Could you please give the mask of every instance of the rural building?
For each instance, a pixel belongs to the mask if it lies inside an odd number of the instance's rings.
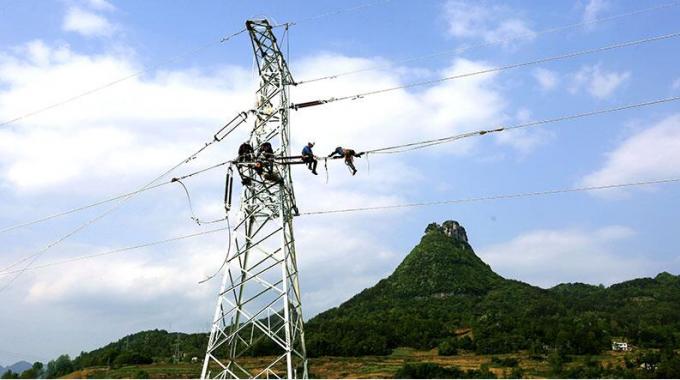
[[[623,342],[613,341],[612,344],[612,350],[615,351],[630,351],[631,349],[627,342]]]

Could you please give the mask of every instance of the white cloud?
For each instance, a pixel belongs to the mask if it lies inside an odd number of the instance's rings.
[[[584,9],[583,18],[582,18],[584,22],[588,23],[592,22],[599,17],[600,13],[605,10],[609,8],[609,4],[607,0],[589,0]]]
[[[304,253],[299,260],[301,278],[305,291],[306,310],[310,312],[307,317],[339,304],[365,288],[373,285],[392,271],[401,259],[401,255],[397,255],[388,248],[367,229],[354,229],[352,223],[366,223],[371,220],[385,220],[378,218],[355,215],[345,222],[338,222],[336,215],[331,218],[315,217],[296,222],[298,246],[297,250]],[[327,265],[332,262],[342,263],[342,265]]]
[[[213,73],[189,70],[158,73],[147,79],[134,78],[98,93],[16,123],[13,128],[3,130],[3,149],[0,155],[0,170],[5,172],[4,181],[23,191],[54,191],[64,186],[91,191],[95,182],[103,189],[111,188],[106,178],[116,178],[118,185],[142,181],[144,173],[158,171],[204,141],[225,120],[240,110],[249,108],[254,86],[246,69],[228,67]],[[294,151],[310,140],[317,140],[316,152],[326,154],[338,145],[349,146],[359,150],[406,142],[410,140],[446,136],[485,125],[491,125],[502,116],[506,102],[494,86],[494,74],[460,81],[451,81],[415,92],[401,90],[348,104],[349,102],[308,109],[292,114]],[[8,84],[7,90],[0,92],[0,118],[6,120],[87,90],[96,85],[131,75],[140,69],[129,57],[115,55],[87,56],[76,53],[67,47],[49,48],[38,40],[27,45],[19,55],[0,61],[0,79]],[[358,76],[311,84],[292,89],[294,99],[304,100],[328,97],[402,84],[399,74],[383,73],[367,73]],[[298,65],[301,77],[310,77],[323,73],[373,66],[372,60],[331,55],[319,55],[303,61]],[[440,75],[449,75],[482,69],[486,65],[466,60],[458,60]],[[437,151],[458,154],[467,153],[474,142],[470,140],[442,147]],[[383,174],[377,170],[372,177]]]
[[[110,36],[115,32],[116,28],[109,20],[102,16],[90,11],[77,7],[70,7],[67,12],[63,21],[62,28],[64,31],[75,32],[87,37],[93,37]]]
[[[536,129],[532,130],[524,129],[515,129],[517,130],[506,131],[495,135],[496,142],[501,145],[512,147],[515,151],[519,153],[519,159],[523,158],[534,150],[539,146],[544,144],[551,139],[555,134],[550,131]],[[529,109],[524,108],[520,108],[517,112],[513,120],[517,123],[526,123],[532,121],[532,115]]]
[[[525,21],[517,17],[516,11],[500,6],[489,6],[475,2],[452,0],[448,0],[444,7],[449,27],[448,30],[449,34],[457,38],[472,38],[481,39],[486,42],[493,43],[504,41],[503,46],[509,46],[513,44],[509,40],[534,40],[535,32],[527,25]]]
[[[252,84],[245,69],[227,67],[209,74],[193,70],[156,73],[151,79],[134,78],[93,95],[17,122],[10,128],[1,129],[0,171],[4,172],[2,181],[22,191],[58,191],[65,188],[90,193],[100,184],[99,191],[114,188],[120,188],[143,181],[150,173],[160,171],[181,158],[212,135],[216,127],[241,109],[250,106]],[[0,61],[0,79],[8,84],[7,89],[0,92],[0,118],[6,120],[120,78],[132,75],[139,70],[138,65],[127,57],[114,55],[88,56],[77,54],[67,47],[47,48],[43,42],[31,42],[22,50],[25,54]]]
[[[80,203],[81,199],[128,190],[184,156],[207,139],[236,112],[251,107],[255,85],[248,68],[226,67],[210,72],[192,69],[153,72],[131,79],[93,95],[23,120],[0,130],[0,185],[21,200],[19,208],[31,203],[34,213],[45,211],[33,206],[36,197],[49,197],[51,206]],[[107,327],[107,333],[91,343],[96,346],[124,333],[144,328],[166,327],[158,322],[182,315],[186,330],[204,330],[214,307],[215,281],[200,288],[195,283],[217,267],[224,248],[223,237],[172,247],[160,247],[132,255],[82,261],[25,275],[13,287],[17,313],[35,316],[32,326],[44,322],[35,311],[50,302],[51,321],[69,331],[76,322]],[[401,90],[365,99],[306,109],[291,114],[293,149],[295,153],[307,140],[317,140],[316,154],[325,156],[338,144],[360,150],[452,134],[498,123],[507,105],[495,82],[496,75],[487,75],[415,90]],[[334,215],[333,222],[321,223],[323,216],[296,220],[296,235],[304,294],[308,316],[333,305],[387,274],[400,260],[389,248],[393,242],[382,238],[397,211]],[[50,46],[37,40],[0,59],[0,120],[6,120],[138,71],[141,66],[130,57],[118,54],[83,55],[66,46]],[[340,160],[329,164],[329,186],[325,186],[324,169],[315,177],[299,166],[294,169],[297,200],[301,211],[404,203],[421,191],[423,174],[409,157],[370,156],[370,172],[365,158],[357,160],[358,176],[350,177]],[[189,222],[186,203],[179,189],[168,189],[169,198],[155,192],[148,213],[142,201],[121,213],[130,233],[140,233],[140,241],[155,239],[136,229],[136,223],[143,223],[161,238],[184,234],[179,227]],[[375,72],[292,88],[294,101],[317,99],[404,84],[404,73]],[[350,57],[328,53],[300,60],[296,72],[301,78],[373,66],[381,60]],[[219,216],[221,175],[195,178],[189,185],[199,217]],[[188,166],[187,172],[231,157],[245,133],[210,150]],[[44,256],[45,263],[58,257],[101,251],[106,245],[127,246],[117,237],[114,243],[95,243],[108,238],[106,233],[95,232],[89,247],[72,246]],[[488,65],[463,59],[454,61],[441,75],[480,70]],[[437,153],[466,155],[475,144],[471,141],[438,147]],[[346,264],[332,269],[326,264],[332,258],[342,258]],[[132,325],[117,319],[124,310],[127,320],[144,321]],[[74,338],[73,351],[83,349],[82,340]],[[45,236],[36,232],[32,241],[43,241]],[[13,207],[2,202],[3,209]]]
[[[556,88],[560,81],[557,73],[553,71],[543,68],[539,68],[533,71],[533,75],[536,80],[539,84],[542,89],[546,91],[552,90]]]
[[[309,108],[293,114],[291,118],[296,133],[293,137],[297,147],[314,138],[317,143],[315,150],[326,155],[337,145],[348,146],[360,150],[387,146],[411,141],[450,135],[477,128],[481,125],[496,124],[506,106],[506,102],[496,89],[494,83],[495,75],[470,78],[466,80],[444,82],[439,85],[410,91],[398,90],[375,96],[369,96],[360,101],[337,103],[321,107]],[[331,81],[312,83],[291,89],[292,96],[301,101],[320,99],[402,85],[402,79],[394,73],[383,73],[368,72]],[[371,60],[327,54],[312,58],[298,64],[299,72],[308,73],[300,77],[313,77],[331,72],[354,70],[372,66]],[[483,69],[488,65],[458,58],[451,66],[437,75],[446,76]],[[444,152],[452,154],[465,154],[475,142],[468,140],[440,147],[429,152]]]
[[[672,86],[671,86],[673,90],[676,90],[680,89],[680,78],[677,78],[677,79],[673,81]]]
[[[83,299],[95,299],[103,295],[110,299],[115,298],[119,302],[125,302],[131,304],[144,304],[157,298],[175,294],[188,299],[205,296],[206,290],[197,285],[210,271],[220,266],[217,258],[224,256],[223,237],[213,235],[175,245],[161,246],[154,251],[144,249],[113,256],[79,261],[60,266],[58,270],[38,270],[26,296],[26,303],[73,303]],[[87,255],[112,249],[107,247],[83,246],[70,244],[71,256],[77,251]],[[108,307],[108,303],[104,302],[94,307]],[[158,253],[162,253],[163,260],[157,260]],[[88,286],[82,286],[85,281]]]
[[[545,230],[530,231],[511,240],[480,249],[479,256],[500,274],[506,277],[520,280],[543,287],[549,287],[566,282],[583,282],[593,284],[603,283],[610,284],[646,275],[654,274],[655,266],[648,258],[624,256],[617,248],[617,243],[624,242],[636,234],[630,227],[613,225],[595,230],[571,229]]]
[[[573,80],[570,88],[570,92],[575,93],[579,92],[581,89],[585,89],[590,95],[596,98],[603,99],[607,98],[630,79],[631,73],[627,71],[623,72],[607,71],[602,69],[600,64],[591,66],[584,66],[573,76]]]
[[[116,9],[109,1],[105,0],[85,0],[86,5],[91,8],[100,11],[112,11]]]
[[[601,168],[583,178],[581,183],[586,186],[593,186],[660,179],[680,176],[680,168],[677,164],[680,160],[680,114],[676,113],[659,121],[650,127],[627,138],[614,150],[606,154],[606,159]]]

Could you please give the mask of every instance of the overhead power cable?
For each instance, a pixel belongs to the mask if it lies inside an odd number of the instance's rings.
[[[235,32],[225,36],[216,41],[210,42],[188,51],[169,58],[154,65],[142,69],[129,75],[125,76],[54,103],[45,106],[7,120],[0,122],[0,127],[6,126],[44,112],[64,105],[114,86],[140,76],[157,68],[177,61],[188,56],[194,55],[213,46],[224,43],[241,34],[247,32],[246,27]],[[306,22],[333,16],[340,14],[358,11],[364,9],[393,1],[394,0],[381,0],[348,8],[331,11],[290,22],[273,26],[275,27],[291,26]]]
[[[151,66],[147,67],[128,75],[67,98],[63,100],[53,103],[16,117],[0,122],[0,128],[44,112],[70,103],[82,98],[99,92],[140,76],[146,73],[165,65],[173,63],[185,57],[194,55],[213,46],[226,42],[235,37],[245,32],[245,28],[223,37],[219,40],[204,44],[196,48],[177,55]]]
[[[631,109],[666,103],[680,100],[680,96],[665,98],[591,111],[535,121],[504,127],[499,127],[492,129],[484,129],[435,139],[431,139],[397,145],[366,150],[367,153],[376,154],[401,153],[446,143],[466,138],[516,129],[533,127],[570,120]],[[132,192],[118,195],[86,205],[81,206],[36,219],[9,226],[0,230],[0,234],[24,227],[26,227],[60,217],[112,202],[126,197],[144,192],[201,174],[208,171],[233,163],[234,159],[215,164],[203,169],[178,177],[174,179]]]
[[[566,193],[592,191],[621,188],[673,183],[680,181],[680,178],[670,178],[657,180],[615,184],[597,186],[581,187],[530,192],[508,194],[504,194],[448,200],[427,202],[399,204],[382,206],[352,208],[324,210],[315,211],[300,213],[301,216],[345,213],[367,211],[383,210],[405,208],[422,207],[449,204],[467,203],[474,202],[521,198],[560,194]]]
[[[0,229],[0,234],[21,228],[27,227],[53,219],[89,209],[98,206],[118,200],[129,196],[134,195],[155,189],[170,184],[179,180],[183,180],[194,176],[232,163],[232,161],[225,161],[191,173],[142,189],[131,192],[121,194],[114,196],[89,204],[77,207],[39,218],[29,221],[13,225]]]
[[[347,8],[330,11],[304,18],[299,19],[294,21],[287,22],[279,24],[272,26],[275,28],[281,27],[292,26],[311,21],[315,21],[321,19],[346,13],[354,12],[366,9],[375,6],[380,5],[394,1],[392,0],[379,0]]]
[[[529,32],[511,36],[506,38],[500,38],[490,41],[482,43],[460,47],[455,49],[450,49],[436,52],[432,52],[424,55],[410,57],[396,61],[389,65],[375,66],[312,78],[296,82],[297,85],[332,79],[336,79],[341,77],[366,72],[392,69],[395,64],[402,64],[454,54],[459,54],[474,49],[494,45],[502,44],[527,38],[532,38],[543,35],[596,24],[653,11],[665,9],[680,5],[680,2],[673,2],[614,15],[566,25],[554,27],[535,32]]]
[[[326,104],[340,101],[361,99],[370,96],[394,91],[398,90],[431,85],[452,80],[492,73],[534,65],[573,58],[577,57],[606,51],[639,45],[652,42],[675,38],[680,36],[680,32],[668,34],[614,44],[596,48],[571,52],[524,62],[495,67],[477,71],[460,74],[429,80],[414,82],[408,84],[381,89],[344,96],[312,101],[296,104],[292,104],[291,108],[296,109]]]
[[[146,243],[142,243],[137,245],[106,251],[94,254],[79,256],[63,260],[35,266],[24,271],[32,271],[54,266],[67,264],[78,261],[99,257],[112,255],[127,252],[133,250],[164,244],[196,237],[216,233],[230,229],[227,227],[224,227],[205,231],[156,241]],[[0,277],[7,276],[13,274],[21,273],[23,270],[11,270],[9,271],[0,271]]]
[[[614,184],[595,186],[560,189],[531,192],[527,192],[455,199],[451,200],[413,203],[367,207],[325,210],[321,210],[302,213],[299,215],[304,216],[358,212],[405,208],[425,207],[439,205],[477,202],[499,200],[524,198],[569,193],[633,187],[666,184],[680,182],[680,178],[665,179]],[[102,252],[100,253],[79,256],[63,260],[32,267],[23,271],[32,271],[89,259],[122,253],[138,249],[220,232],[229,230],[229,226],[216,229],[170,238]],[[0,277],[7,276],[22,272],[21,270],[16,270],[12,271],[0,271]]]
[[[129,200],[136,195],[144,191],[149,187],[153,186],[154,183],[190,160],[205,149],[211,144],[206,145],[184,160],[167,170],[139,189],[120,199],[117,204],[91,219],[81,224],[77,227],[34,253],[27,256],[15,262],[4,269],[10,269],[23,263],[28,261],[28,263],[12,278],[4,285],[0,289],[0,293],[8,287],[26,270],[30,268],[37,259],[49,250],[74,235],[109,215],[121,207]]]
[[[153,185],[158,181],[172,172],[181,166],[196,158],[195,157],[212,145],[221,141],[229,135],[239,126],[244,123],[248,115],[246,112],[241,112],[224,126],[214,135],[213,140],[206,142],[203,146],[183,160],[179,162],[167,170],[139,189],[120,199],[117,204],[91,219],[80,225],[76,228],[32,254],[25,257],[4,268],[2,271],[10,269],[24,262],[29,261],[26,265],[0,289],[1,292],[8,288],[23,272],[31,267],[39,257],[46,253],[50,249],[55,246],[114,212],[125,204],[130,199]]]
[[[493,129],[473,131],[445,137],[379,148],[364,151],[367,153],[400,153],[446,143],[470,137],[500,132],[517,129],[535,127],[570,120],[632,109],[672,102],[680,100],[680,96],[676,96],[637,103],[618,106],[575,114],[565,115],[557,117],[523,123],[505,127],[500,127]]]

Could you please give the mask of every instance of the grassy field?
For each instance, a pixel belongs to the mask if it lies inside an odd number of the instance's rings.
[[[390,356],[334,357],[309,358],[309,371],[311,376],[317,378],[393,378],[398,369],[407,363],[422,363],[426,362],[435,363],[442,366],[456,366],[463,370],[478,369],[484,365],[499,378],[510,377],[514,368],[500,366],[492,362],[492,357],[503,359],[513,358],[518,360],[518,366],[523,372],[523,376],[529,378],[539,378],[548,376],[550,372],[550,366],[547,361],[524,352],[500,355],[478,355],[471,353],[464,353],[454,356],[439,356],[436,350],[426,351],[419,351],[407,348],[396,349]],[[64,378],[138,378],[142,377],[157,378],[195,378],[200,377],[201,363],[156,364],[124,367],[113,369],[105,367],[93,367],[72,373]],[[623,353],[610,352],[590,358],[602,364],[623,365]],[[267,358],[247,358],[248,366],[254,368],[262,367]],[[567,362],[566,366],[579,365],[585,358],[573,356],[571,364]]]

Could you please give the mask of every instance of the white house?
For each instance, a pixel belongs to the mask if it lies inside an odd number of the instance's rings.
[[[613,341],[612,344],[612,350],[615,351],[630,351],[630,348],[627,342],[621,342]]]

